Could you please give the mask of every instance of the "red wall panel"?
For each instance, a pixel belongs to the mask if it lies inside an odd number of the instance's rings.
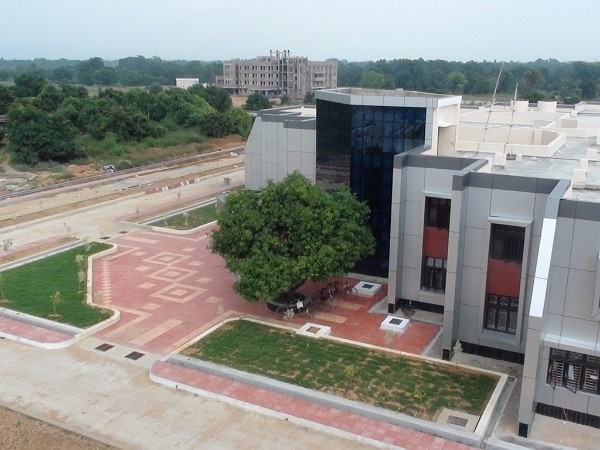
[[[447,259],[448,251],[448,238],[449,234],[448,230],[431,227],[425,227],[424,234],[424,256],[434,257],[436,258]]]

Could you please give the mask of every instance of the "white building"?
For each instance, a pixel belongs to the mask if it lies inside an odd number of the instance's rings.
[[[176,87],[179,88],[183,89],[187,89],[195,85],[199,84],[199,79],[197,78],[176,78]]]

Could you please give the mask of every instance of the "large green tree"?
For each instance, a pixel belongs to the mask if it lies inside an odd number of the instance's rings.
[[[8,115],[7,128],[10,137],[9,148],[20,160],[30,165],[34,165],[41,161],[56,161],[61,162],[68,161],[76,156],[76,149],[74,143],[76,129],[69,121],[67,117],[60,113],[49,113],[30,104],[26,104],[11,108]]]
[[[263,109],[268,109],[272,107],[267,97],[257,92],[248,96],[245,103],[243,107],[246,110],[253,111],[257,111]]]
[[[210,234],[210,247],[213,252],[223,256],[229,269],[240,277],[233,287],[247,301],[274,300],[282,295],[293,291],[307,280],[322,281],[342,275],[351,269],[358,260],[372,254],[374,250],[374,239],[368,224],[369,209],[365,203],[359,202],[348,189],[342,188],[332,191],[326,191],[319,185],[313,184],[297,171],[278,183],[270,182],[262,192],[239,190],[228,195],[223,208],[218,214],[219,227]]]

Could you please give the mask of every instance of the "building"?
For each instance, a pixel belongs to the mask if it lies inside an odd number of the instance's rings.
[[[199,79],[197,78],[176,78],[176,87],[179,88],[183,89],[187,89],[195,85],[199,84]]]
[[[223,62],[223,76],[216,76],[216,85],[227,90],[231,95],[247,96],[251,94],[258,93],[271,98],[286,95],[293,99],[304,99],[307,94],[318,90],[337,87],[337,61],[333,59],[322,61],[311,61],[304,57],[291,56],[289,50],[282,51],[270,51],[269,56],[260,56],[254,59],[244,60],[239,59]]]
[[[375,261],[366,261],[364,273],[380,273],[383,268],[388,281],[388,313],[401,315],[404,308],[419,308],[443,314],[442,357],[450,360],[456,343],[460,341],[463,351],[524,364],[518,411],[519,435],[526,436],[537,412],[600,428],[600,106],[583,104],[565,109],[546,101],[533,108],[519,103],[460,111],[460,98],[407,92],[352,89],[319,90],[313,128],[309,119],[283,111],[261,112],[249,139],[246,156],[257,164],[256,150],[261,149],[260,164],[252,165],[256,189],[274,174],[280,179],[295,169],[326,185],[345,184],[370,205],[379,255]],[[314,138],[314,151],[308,146]],[[307,162],[314,157],[314,166]]]

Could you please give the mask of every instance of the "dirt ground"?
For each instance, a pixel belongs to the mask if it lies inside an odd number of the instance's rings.
[[[37,420],[27,416],[2,407],[0,407],[0,449],[27,450],[89,450],[93,449],[100,450],[109,450],[115,448],[77,434],[65,430]]]

